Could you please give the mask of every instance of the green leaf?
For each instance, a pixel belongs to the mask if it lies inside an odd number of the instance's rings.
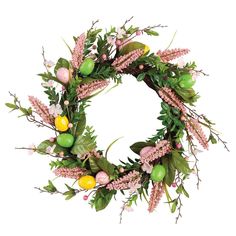
[[[164,167],[165,167],[166,173],[165,178],[164,176],[164,181],[168,186],[172,186],[171,185],[173,182],[175,178],[176,170],[175,165],[174,167],[172,160],[171,162],[171,158],[167,156],[168,157],[163,157],[161,160]]]
[[[90,157],[89,160],[90,168],[93,173],[97,173],[101,168],[98,166],[96,162],[98,160],[94,157]]]
[[[59,59],[56,64],[54,69],[54,73],[56,74],[58,69],[62,67],[64,67],[68,69],[70,68],[70,64],[69,61],[63,58],[59,58]]]
[[[211,134],[210,135],[208,140],[211,141],[212,144],[216,144],[217,142],[216,138]]]
[[[53,193],[57,191],[56,187],[53,185],[52,181],[48,180],[48,185],[43,187],[43,189],[51,193]]]
[[[14,104],[10,103],[5,103],[5,104],[8,108],[15,109],[18,107]]]
[[[78,136],[75,142],[73,147],[72,148],[71,153],[76,155],[79,154],[81,155],[85,153],[89,152],[95,149],[97,145],[96,144],[96,136],[93,136],[94,131],[93,131],[91,127],[86,127],[86,133],[82,136]]]
[[[84,106],[82,103],[79,108],[79,112],[76,112],[74,113],[73,122],[75,128],[74,133],[75,131],[75,135],[73,136],[77,137],[83,134],[84,131],[86,126],[86,115],[84,110]]]
[[[51,142],[48,140],[46,140],[42,142],[38,145],[37,150],[37,152],[41,154],[47,154],[46,151],[47,147],[53,147],[51,146],[56,145],[55,150],[54,148],[54,153],[64,152],[65,155],[66,153],[67,155],[68,151],[67,149],[60,146],[56,143]]]
[[[173,164],[178,171],[183,173],[184,174],[188,174],[192,171],[191,170],[189,167],[188,163],[179,153],[179,152],[174,150],[173,152],[172,150],[172,157],[169,157],[172,159],[173,163]]]
[[[98,167],[104,171],[109,175],[113,175],[115,171],[115,169],[114,165],[109,162],[105,157],[102,157],[98,159],[97,162]]]
[[[142,73],[137,76],[137,81],[141,81],[145,78],[146,74],[147,73]]]
[[[152,142],[137,142],[135,143],[130,146],[130,149],[135,153],[139,155],[141,150],[143,150],[141,149],[147,146],[154,146],[156,145]]]
[[[176,210],[178,203],[178,201],[179,200],[175,199],[172,204],[171,209],[171,213],[174,213]]]
[[[110,191],[108,190],[104,187],[103,188],[99,188],[96,192],[94,199],[91,202],[93,207],[94,205],[97,212],[98,211],[105,209],[111,200],[113,196],[116,192],[115,190]]]
[[[150,29],[146,29],[143,31],[149,35],[154,36],[159,36],[159,34],[155,31]]]

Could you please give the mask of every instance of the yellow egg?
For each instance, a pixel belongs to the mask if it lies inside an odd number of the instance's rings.
[[[55,119],[55,126],[57,130],[63,132],[67,130],[68,130],[68,126],[69,122],[67,117],[65,116],[57,116]]]
[[[85,175],[87,176],[82,176],[78,181],[78,185],[83,189],[87,190],[92,189],[96,186],[96,181],[94,177],[89,175]]]
[[[142,54],[145,54],[149,52],[150,50],[149,46],[145,45],[144,49],[144,53]]]

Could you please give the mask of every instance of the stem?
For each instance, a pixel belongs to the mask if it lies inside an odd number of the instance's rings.
[[[123,217],[123,213],[125,209],[126,206],[131,199],[134,193],[131,193],[125,202],[124,200],[123,202],[123,206],[122,204],[120,215],[120,220],[119,222],[121,225]]]
[[[182,202],[181,197],[181,193],[179,193],[177,199],[176,197],[177,202],[179,205],[178,209],[177,207],[178,214],[176,218],[176,219],[175,223],[177,224],[180,217],[182,217],[181,210],[183,205]],[[183,180],[180,176],[180,172],[178,172],[176,178],[177,187],[180,187],[178,186],[183,185]],[[180,181],[180,184],[178,184],[178,181]]]

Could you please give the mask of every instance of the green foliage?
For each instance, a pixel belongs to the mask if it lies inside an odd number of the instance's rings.
[[[78,100],[77,96],[77,92],[76,91],[78,87],[82,81],[82,78],[77,75],[76,76],[76,77],[72,79],[67,88],[66,95],[66,100],[68,100],[70,104],[76,104]]]
[[[58,104],[60,99],[60,97],[58,93],[56,92],[56,88],[54,87],[47,87],[44,92],[48,95],[48,97],[50,105],[54,104]]]
[[[155,143],[148,141],[150,142],[137,142],[131,145],[130,148],[133,152],[139,155],[142,148],[146,147],[147,146],[155,146]]]
[[[36,149],[38,153],[43,155],[47,154],[46,149],[49,147],[53,147],[51,146],[56,145],[55,150],[54,148],[54,153],[57,153],[64,152],[64,154],[67,154],[68,153],[68,149],[64,148],[60,146],[55,142],[51,142],[48,140],[46,140],[42,142],[37,146],[37,149]]]
[[[144,32],[148,35],[155,36],[159,36],[158,32],[154,31],[154,30],[147,28],[148,29],[144,29]]]
[[[92,173],[96,173],[102,169],[98,166],[97,162],[97,158],[95,157],[90,157],[89,160],[89,165],[92,172]]]
[[[110,191],[108,190],[104,187],[102,187],[97,190],[95,195],[93,199],[90,201],[90,205],[91,203],[92,207],[95,207],[96,211],[99,211],[105,209],[111,200],[112,198],[116,193],[116,191],[114,190]]]
[[[173,164],[178,171],[184,174],[189,174],[191,171],[191,169],[190,169],[187,161],[182,157],[178,151],[174,150],[173,152],[172,150],[172,155],[171,160],[173,163]]]
[[[84,54],[85,56],[89,54],[91,52],[91,48],[96,41],[97,39],[98,34],[103,30],[101,29],[90,29],[87,33],[86,42],[85,40]]]
[[[96,136],[94,136],[94,131],[92,127],[87,126],[85,130],[86,130],[84,135],[78,136],[74,144],[74,145],[71,150],[71,153],[77,155],[81,155],[85,153],[89,152],[95,149],[97,145],[96,144]]]
[[[69,191],[67,191],[62,194],[66,196],[65,200],[69,200],[75,196],[76,194],[76,189],[75,189],[71,187],[66,184],[65,184],[68,190]]]
[[[184,194],[187,198],[189,198],[189,194],[188,193],[185,189],[183,185],[184,184],[180,184],[176,190],[176,193],[180,194]]]
[[[176,167],[175,167],[173,162],[173,158],[169,157],[170,156],[166,156],[161,158],[162,164],[165,168],[166,172],[166,174],[164,178],[164,182],[169,186],[171,186],[171,185],[174,181],[176,173]]]
[[[70,64],[69,61],[63,58],[59,58],[59,59],[56,64],[54,68],[54,73],[56,74],[58,69],[63,67],[69,69],[70,68]]]
[[[65,167],[67,168],[82,167],[82,163],[80,159],[78,158],[68,158],[60,160],[58,159],[54,161],[51,161],[49,164],[51,168],[51,169]]]
[[[100,157],[102,158],[97,159],[96,163],[98,167],[104,171],[109,175],[112,176],[114,174],[115,170],[115,166],[108,161],[105,157]]]
[[[211,141],[212,144],[216,144],[217,142],[217,140],[212,133],[210,133],[208,141]]]
[[[57,191],[56,187],[53,185],[52,181],[48,180],[48,185],[44,186],[43,189],[48,192],[51,193],[53,193]]]

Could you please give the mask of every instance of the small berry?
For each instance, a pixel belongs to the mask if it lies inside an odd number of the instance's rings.
[[[64,157],[64,152],[62,150],[59,154],[60,157]]]
[[[174,183],[172,183],[172,187],[175,188],[177,187],[177,185],[174,181]]]
[[[68,125],[68,128],[72,128],[73,126],[72,122],[71,124],[70,122]]]
[[[136,32],[137,37],[138,36],[142,34],[142,32],[143,31],[139,30],[137,31]]]
[[[180,118],[181,121],[185,121],[186,119],[186,118],[183,114]]]
[[[64,103],[64,105],[68,106],[69,105],[69,101],[67,100],[65,100]]]
[[[120,41],[122,40],[116,40],[115,44],[118,46],[120,46],[122,42]]]
[[[139,67],[140,70],[143,70],[144,69],[144,65],[140,64]]]
[[[125,173],[123,172],[125,171],[123,167],[121,167],[120,169],[119,167],[119,172],[121,173]]]
[[[182,144],[181,143],[177,143],[176,146],[177,149],[181,149],[182,148]]]
[[[84,201],[88,200],[88,195],[84,195],[83,198],[83,200],[86,200]]]
[[[107,60],[107,55],[106,54],[102,54],[102,56],[101,56],[103,60]]]

